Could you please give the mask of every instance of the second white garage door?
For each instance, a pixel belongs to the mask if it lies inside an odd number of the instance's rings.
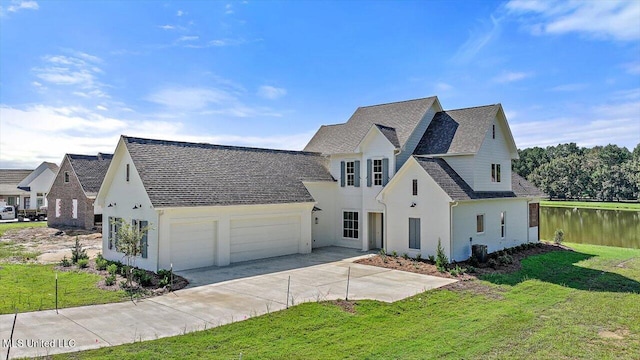
[[[279,216],[279,217],[233,220],[231,222],[231,237],[230,241],[231,259],[231,263],[298,253],[301,236],[300,230],[301,226],[300,221],[300,216]]]
[[[214,265],[214,255],[217,237],[217,223],[214,221],[206,222],[183,222],[171,224],[171,249],[170,260],[173,264],[173,270],[179,270],[188,269],[211,266]]]

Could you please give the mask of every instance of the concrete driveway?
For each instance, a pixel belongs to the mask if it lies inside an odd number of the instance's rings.
[[[221,268],[214,267],[181,272],[191,283],[190,287],[165,295],[135,302],[129,302],[62,309],[58,314],[52,310],[18,314],[10,357],[30,357],[102,347],[172,336],[222,325],[281,310],[302,302],[329,300],[347,297],[347,277],[350,272],[348,299],[370,299],[390,302],[399,300],[427,290],[447,285],[455,280],[386,269],[352,263],[363,254],[358,251],[342,248],[330,247],[316,250],[311,254],[287,256],[244,263]],[[0,315],[0,339],[9,339],[14,315]],[[5,358],[8,344],[0,343],[0,358]]]

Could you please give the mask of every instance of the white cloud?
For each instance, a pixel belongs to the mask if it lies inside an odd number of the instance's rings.
[[[521,72],[504,72],[501,74],[494,78],[493,79],[494,82],[503,83],[508,83],[512,82],[519,81],[532,76],[532,74],[531,73]]]
[[[199,36],[182,36],[175,41],[180,42],[184,42],[197,41],[199,38]]]
[[[286,95],[287,93],[286,89],[282,88],[275,87],[267,85],[264,85],[259,87],[257,94],[262,97],[268,99],[273,100],[277,99]]]
[[[39,80],[32,83],[36,86],[42,88],[40,81],[48,83],[50,85],[71,87],[75,88],[71,93],[77,96],[88,98],[94,97],[106,98],[110,96],[103,89],[104,85],[98,81],[98,75],[103,73],[102,69],[97,65],[103,62],[99,57],[82,52],[71,50],[64,50],[73,55],[47,55],[42,58],[43,62],[42,66],[31,69]]]
[[[186,14],[186,13],[181,10],[179,10],[176,12],[176,16],[180,17]]]
[[[632,41],[640,39],[640,1],[621,1],[617,0],[599,1],[543,1],[511,0],[504,7],[512,14],[519,15],[531,32],[535,34],[554,34],[577,33],[600,39],[610,39],[620,41]]]
[[[107,109],[106,107],[102,105],[98,105],[97,104],[96,109],[103,111],[108,111],[108,107]]]
[[[6,7],[6,12],[14,13],[18,12],[22,10],[38,10],[39,6],[36,1],[20,0],[12,0],[9,6]],[[0,14],[5,15],[5,10],[0,6]]]
[[[447,83],[441,82],[440,82],[435,85],[435,87],[437,92],[444,92],[449,91],[453,89],[453,86]]]
[[[234,12],[232,5],[233,4],[226,4],[225,9],[225,14],[229,14],[228,15],[235,13]]]
[[[215,104],[219,105],[236,101],[235,97],[223,90],[212,88],[198,88],[177,87],[161,89],[147,96],[146,100],[174,109],[192,111],[204,109],[211,104]]]
[[[588,84],[582,83],[573,83],[569,84],[566,84],[560,85],[553,87],[550,89],[551,91],[562,92],[572,92],[582,90],[588,87]]]
[[[164,25],[158,26],[158,27],[164,30],[171,30],[176,29],[176,26],[167,24],[168,25]]]
[[[453,62],[466,63],[470,61],[485,47],[493,41],[498,38],[501,32],[501,25],[499,19],[492,16],[490,18],[490,23],[486,22],[471,31],[466,42],[459,47],[453,58]]]
[[[314,133],[308,132],[297,134],[261,136],[249,136],[229,134],[220,134],[212,135],[201,128],[188,127],[178,121],[139,120],[115,119],[80,106],[54,107],[42,105],[19,108],[0,105],[0,155],[0,168],[33,168],[43,161],[50,161],[59,163],[65,153],[94,154],[101,152],[113,152],[121,134],[150,138],[231,145],[292,149],[302,149]],[[33,123],[38,123],[39,131],[33,131]]]
[[[634,61],[636,62],[631,62],[623,65],[627,72],[628,73],[632,75],[640,75],[640,61]]]
[[[640,142],[640,100],[622,101],[617,100],[613,103],[591,107],[585,107],[584,113],[561,117],[517,122],[511,122],[511,128],[518,147],[523,148],[538,146],[556,145],[560,143],[574,142],[581,146],[605,145],[612,143],[632,149]],[[535,112],[527,111],[523,113],[531,117]],[[540,116],[545,117],[541,112]]]

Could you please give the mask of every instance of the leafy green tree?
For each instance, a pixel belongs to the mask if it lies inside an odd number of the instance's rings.
[[[540,147],[534,147],[522,150],[518,149],[519,159],[513,162],[513,170],[521,176],[527,178],[535,169],[539,167],[543,164],[549,161],[546,150]]]
[[[115,244],[116,251],[124,254],[127,283],[128,288],[132,287],[133,274],[132,270],[135,265],[136,257],[142,254],[142,240],[145,233],[151,229],[150,225],[140,228],[124,221],[120,221],[117,228],[118,228],[116,236],[117,240]]]

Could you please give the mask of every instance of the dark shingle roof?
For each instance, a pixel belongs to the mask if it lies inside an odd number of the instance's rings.
[[[376,126],[380,131],[389,141],[395,147],[400,149],[400,145],[395,128],[393,128],[378,124],[376,124]]]
[[[106,154],[100,153],[96,156],[72,154],[67,154],[71,165],[86,195],[90,196],[96,194],[99,190],[105,177],[113,156],[112,154]]]
[[[151,201],[155,207],[174,207],[286,203],[315,201],[301,181],[334,181],[328,170],[328,159],[320,154],[307,152],[264,149],[135,138],[123,136],[124,141]]]
[[[414,152],[415,155],[449,154],[476,153],[479,149],[485,137],[486,132],[493,121],[500,107],[499,104],[485,106],[438,112],[434,117]]]
[[[547,196],[530,183],[515,173],[512,173],[512,191],[475,191],[447,164],[445,160],[438,158],[432,158],[414,157],[422,167],[445,192],[454,200],[468,200],[498,198],[533,197],[545,197]]]
[[[0,195],[18,195],[16,194],[26,193],[26,192],[17,188],[17,186],[19,183],[33,172],[33,170],[11,169],[0,169]]]
[[[59,168],[57,164],[49,162],[44,162],[48,168],[54,172],[55,173],[57,172]]]
[[[358,108],[346,123],[331,125],[323,125],[306,146],[304,150],[327,154],[350,153],[354,150],[373,125],[376,124],[395,129],[399,147],[404,146],[406,142],[427,111],[437,99],[436,97],[426,98],[392,103]]]

